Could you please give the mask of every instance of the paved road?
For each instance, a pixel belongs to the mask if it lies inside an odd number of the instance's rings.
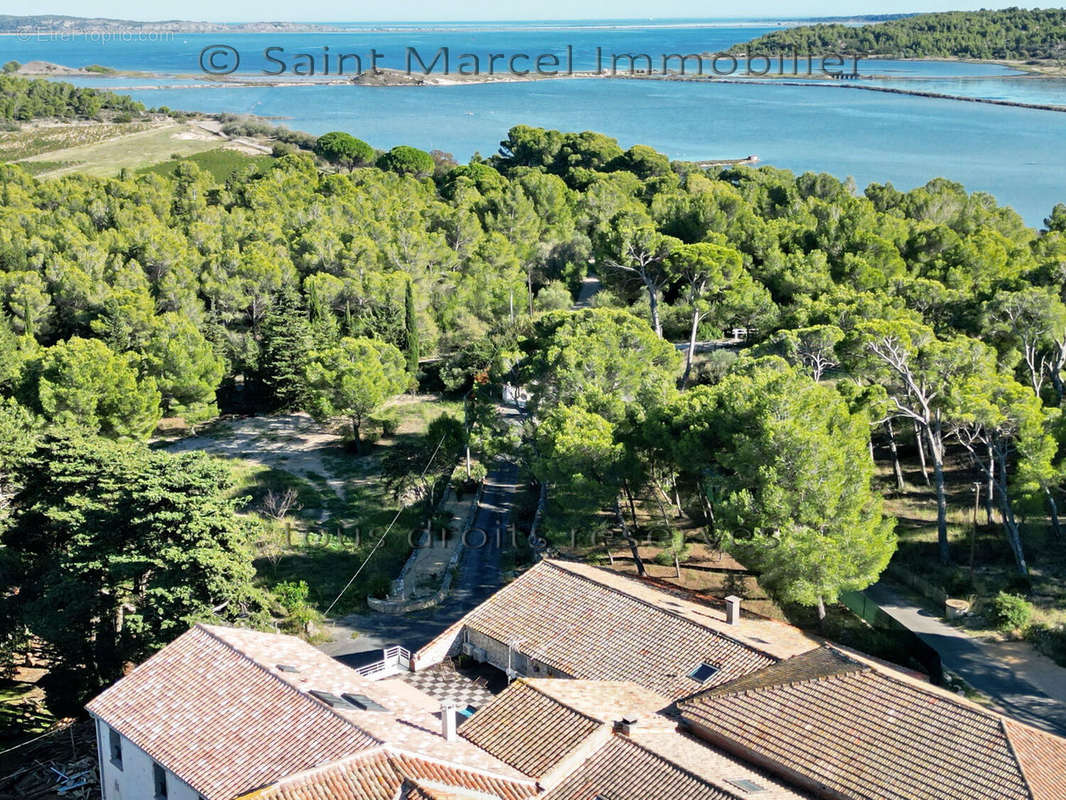
[[[601,290],[602,284],[598,277],[594,275],[588,275],[583,280],[579,295],[575,303],[572,308],[575,310],[590,307],[592,298]]]
[[[519,487],[517,466],[504,459],[499,459],[487,476],[474,525],[470,532],[451,594],[441,605],[429,610],[402,615],[388,615],[371,612],[347,616],[331,625],[333,640],[320,646],[323,651],[355,667],[374,660],[379,649],[392,645],[400,645],[412,651],[418,649],[490,596],[501,586],[500,559],[501,547],[508,545],[510,515]],[[357,638],[350,637],[353,632],[359,632]]]
[[[883,583],[879,583],[865,590],[865,594],[894,619],[915,633],[939,653],[945,667],[960,676],[976,689],[989,697],[1008,715],[1035,726],[1062,735],[1066,735],[1066,704],[1060,703],[1014,672],[1009,666],[1000,662],[981,641],[946,623],[932,613],[909,602]]]

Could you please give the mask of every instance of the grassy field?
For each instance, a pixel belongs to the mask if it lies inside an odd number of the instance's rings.
[[[189,157],[209,151],[218,151],[224,140],[191,123],[165,122],[100,123],[29,128],[0,134],[0,160],[16,161],[42,177],[53,177],[77,172],[97,176],[113,176],[122,168],[134,170],[170,161],[172,156]],[[215,156],[207,162],[218,167],[229,156]]]
[[[305,581],[310,588],[309,603],[323,612],[363,562],[399,509],[399,502],[385,486],[380,473],[381,460],[388,449],[407,438],[423,436],[431,421],[445,412],[461,418],[461,404],[424,396],[416,398],[402,398],[384,412],[395,421],[395,434],[382,436],[380,426],[370,426],[362,454],[356,457],[341,439],[320,451],[323,471],[297,474],[280,467],[268,467],[236,459],[231,461],[238,496],[245,499],[247,510],[262,521],[257,543],[256,569],[264,585],[270,587],[285,581]],[[333,613],[344,613],[364,608],[366,596],[383,596],[410,552],[409,534],[421,523],[422,509],[410,506],[402,511],[393,529]],[[280,492],[295,489],[299,505],[282,521],[273,520],[263,514],[267,491]]]
[[[13,161],[31,158],[47,153],[52,153],[88,147],[119,138],[145,132],[154,126],[148,122],[132,122],[128,123],[77,123],[31,126],[27,126],[18,130],[0,132],[0,160]]]
[[[190,163],[210,173],[218,182],[224,182],[235,172],[249,166],[262,166],[270,163],[271,157],[266,155],[255,156],[231,149],[219,148],[169,160],[139,169],[137,173],[144,174],[149,173],[172,177],[180,164]]]

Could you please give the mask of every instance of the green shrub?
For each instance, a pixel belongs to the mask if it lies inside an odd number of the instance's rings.
[[[279,602],[287,611],[292,612],[296,611],[307,604],[309,593],[309,587],[305,580],[281,582],[274,587],[273,591]]]
[[[1001,592],[991,601],[990,612],[990,620],[998,629],[1007,631],[1024,629],[1031,618],[1033,607],[1025,598],[1019,595]]]
[[[1026,638],[1038,651],[1052,659],[1061,666],[1066,666],[1066,627],[1061,626],[1055,627],[1044,624],[1034,624],[1027,629]]]

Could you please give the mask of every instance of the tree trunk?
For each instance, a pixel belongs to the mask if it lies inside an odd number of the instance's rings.
[[[824,624],[827,613],[823,597],[819,595],[817,602],[818,624],[820,630],[824,628]]]
[[[996,484],[1000,500],[1000,506],[1003,523],[1008,542],[1015,557],[1019,572],[1024,577],[1029,577],[1029,572],[1024,553],[1019,528],[1014,516],[1013,509],[1007,490],[1007,478],[1006,459],[1001,456],[998,461],[997,468],[999,479]]]
[[[699,320],[700,315],[698,311],[694,308],[692,316],[688,350],[686,354],[685,367],[681,384],[682,389],[687,388],[690,377],[694,355],[694,350],[698,332]]]
[[[649,306],[652,326],[657,336],[662,338],[662,329],[660,319],[658,304],[658,289],[652,284],[645,281],[649,299]]]
[[[361,455],[361,441],[360,432],[361,422],[359,418],[355,416],[351,416],[351,421],[353,436],[353,444],[355,455]]]
[[[905,489],[903,474],[899,457],[897,444],[891,419],[886,421],[886,426],[889,438],[889,444],[893,465],[893,469],[896,481],[897,490],[901,492]]]
[[[639,554],[638,542],[633,537],[627,526],[619,501],[616,496],[615,503],[615,513],[623,535],[629,547],[637,569],[638,575],[643,576],[647,575],[645,566]]]
[[[993,524],[993,508],[995,503],[994,490],[994,480],[995,458],[994,452],[991,444],[987,445],[987,455],[988,461],[986,469],[986,495],[985,500],[986,522],[989,527]]]
[[[924,481],[927,487],[931,485],[924,445],[922,439],[921,429],[916,421],[914,424],[914,432]]]
[[[1044,487],[1044,490],[1048,504],[1052,531],[1056,538],[1061,538],[1062,534],[1061,526],[1058,514],[1057,503],[1055,499],[1054,494],[1048,487]]]
[[[636,516],[634,499],[629,484],[628,479],[623,481],[623,486],[627,499],[632,521],[634,528],[639,528]]]
[[[547,544],[546,540],[538,538],[537,531],[541,520],[546,510],[547,498],[547,483],[542,483],[540,487],[538,502],[531,525],[528,540],[531,548],[534,552],[534,562],[539,561],[543,557]]]
[[[940,421],[938,417],[933,424],[926,427],[927,438],[933,463],[937,505],[937,526],[939,561],[946,565],[951,563],[946,520],[947,509],[943,470],[943,445]]]

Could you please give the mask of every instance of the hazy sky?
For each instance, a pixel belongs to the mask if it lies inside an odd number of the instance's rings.
[[[300,3],[275,0],[162,0],[149,4],[134,0],[2,0],[0,13],[22,15],[47,13],[132,19],[176,19],[221,21],[284,20],[316,21],[577,19],[620,18],[648,19],[651,11],[656,18],[682,17],[729,18],[760,16],[774,17],[843,15],[1008,7],[1018,2],[993,3],[957,0],[761,0],[731,3],[718,0],[660,0],[651,4],[644,0],[545,0],[524,4],[513,4],[480,0],[391,0],[375,3],[334,0],[315,0]]]

